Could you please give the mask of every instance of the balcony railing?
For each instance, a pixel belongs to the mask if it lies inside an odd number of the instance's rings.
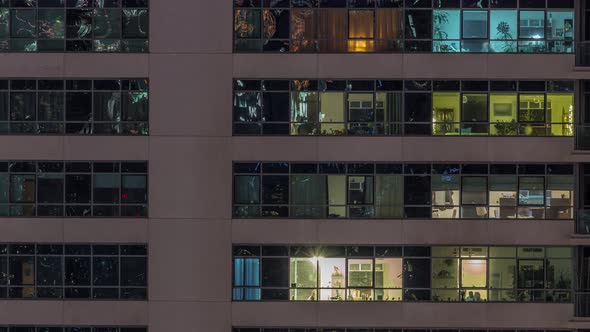
[[[590,42],[578,42],[576,45],[576,55],[575,60],[576,66],[581,67],[590,66]]]

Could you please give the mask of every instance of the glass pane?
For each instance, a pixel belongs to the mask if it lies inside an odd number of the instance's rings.
[[[116,174],[98,174],[94,176],[94,185],[93,202],[96,203],[115,204],[119,202],[120,175]]]
[[[522,260],[522,259],[518,261],[519,270],[518,279],[518,288],[535,288],[540,289],[544,288],[544,265],[542,260]]]
[[[460,10],[433,10],[433,39],[448,40],[460,40]]]
[[[0,38],[4,39],[10,37],[9,28],[10,20],[9,9],[7,8],[0,8]]]
[[[346,213],[344,209],[346,202],[346,176],[328,176],[328,202],[330,206],[329,213],[329,217],[346,217]]]
[[[432,202],[433,206],[432,216],[435,218],[447,218],[451,219],[459,217],[458,209],[452,207],[459,205],[460,189],[460,185],[459,176],[447,175],[438,175],[432,177]]]
[[[66,202],[71,203],[89,203],[91,199],[91,186],[92,180],[90,175],[66,175]]]
[[[37,257],[37,284],[45,286],[62,286],[62,257],[48,256]]]
[[[12,121],[36,121],[36,103],[37,105],[36,97],[36,93],[32,92],[13,92],[10,99],[11,103],[11,112],[10,116]]]
[[[69,38],[84,39],[92,37],[92,20],[93,14],[92,10],[86,9],[80,10],[77,9],[73,10],[67,10],[66,13],[66,36]]]
[[[519,205],[544,205],[544,177],[519,177]]]
[[[40,92],[38,95],[39,100],[38,103],[38,115],[39,121],[64,121],[64,94],[60,92]]]
[[[487,202],[487,177],[462,177],[462,186],[461,203],[464,204],[485,205]]]
[[[489,263],[490,265],[489,278],[490,288],[499,289],[511,289],[515,288],[516,284],[516,259],[490,259]]]
[[[461,122],[487,122],[488,118],[488,112],[487,107],[488,103],[487,98],[487,94],[463,94],[462,99],[463,112]]]
[[[375,134],[390,135],[396,136],[401,135],[402,109],[403,111],[402,102],[402,94],[394,92],[382,93],[378,92],[376,95],[376,121],[384,121],[383,128],[375,130]]]
[[[539,95],[527,94],[520,94],[519,99],[519,122],[545,122],[545,99],[544,95],[538,94]]]
[[[91,277],[91,270],[90,257],[65,257],[65,269],[64,273],[65,279],[65,285],[74,286],[89,286]]]
[[[13,203],[30,203],[35,202],[35,175],[11,175],[10,180],[10,201]]]
[[[324,135],[341,135],[345,134],[344,124],[345,108],[345,94],[342,92],[322,92],[320,95],[320,110],[321,134]]]
[[[373,93],[348,93],[348,107],[349,113],[348,120],[351,122],[375,122],[375,111],[373,105],[373,100],[374,96]]]
[[[123,9],[123,17],[122,38],[148,38],[148,10],[142,9]],[[108,18],[112,20],[114,18]]]
[[[35,285],[35,270],[34,257],[30,256],[13,256],[9,258],[9,285]],[[33,287],[23,289],[23,293],[21,297],[33,297],[34,293]]]
[[[260,260],[257,258],[234,258],[234,286],[259,286],[260,282]]]
[[[348,49],[347,45],[348,31],[346,28],[348,24],[348,11],[345,9],[323,9],[319,10],[319,47],[321,52],[326,52],[339,53],[346,52]]]
[[[431,263],[430,259],[404,259],[403,279],[403,283],[404,287],[415,288],[430,288],[431,278]]]
[[[401,218],[403,214],[403,176],[399,175],[392,175],[388,176],[376,176],[376,190],[375,194],[376,216],[378,218]]]
[[[432,260],[433,268],[432,284],[432,288],[459,288],[459,259],[455,258],[437,258]]]
[[[551,123],[550,130],[551,135],[556,136],[573,136],[574,109],[573,94],[547,94],[547,122]]]
[[[116,39],[121,38],[121,11],[118,9],[96,9],[94,12],[94,37],[102,39],[105,38],[107,39],[110,38]]]
[[[373,259],[348,259],[348,287],[373,287]],[[353,300],[358,300],[358,298],[353,298]]]
[[[571,259],[547,259],[547,281],[546,288],[551,289],[566,289],[571,290],[573,283],[573,263]]]
[[[517,10],[492,10],[490,13],[490,26],[491,32],[489,37],[493,40],[498,40],[509,41],[508,43],[502,44],[505,47],[498,49],[492,49],[496,52],[516,52],[516,43],[512,41],[517,39]]]
[[[356,205],[367,204],[373,204],[373,194],[374,189],[373,178],[372,176],[348,176],[348,203]]]
[[[433,134],[438,135],[454,135],[459,134],[460,110],[460,93],[437,93],[436,91],[433,95],[432,105],[433,109],[432,122],[433,120]]]
[[[346,284],[345,276],[346,266],[346,258],[329,258],[319,257],[318,260],[319,272],[318,270],[319,278],[319,286],[322,288],[344,288]],[[344,300],[344,298],[323,298],[322,296],[322,300]],[[335,292],[330,294],[335,297],[341,296],[343,292]]]
[[[147,258],[143,257],[121,257],[121,286],[147,286]]]
[[[38,9],[38,26],[39,38],[44,39],[63,39],[65,35],[65,13],[63,9]]]
[[[290,282],[291,288],[316,288],[318,280],[318,270],[317,266],[318,258],[316,257],[311,257],[309,258],[291,258],[290,267]],[[306,300],[301,298],[296,298],[296,300]],[[316,297],[313,301],[317,299],[317,295]]]
[[[390,41],[404,38],[403,37],[403,14],[402,10],[398,9],[376,9],[376,39],[384,41]]]
[[[375,261],[375,288],[402,288],[402,258],[377,258]]]
[[[122,113],[122,121],[148,121],[148,107],[149,103],[148,98],[148,92],[132,92],[123,94]]]
[[[147,203],[147,177],[143,175],[122,175],[122,184],[121,199],[122,203]]]
[[[489,203],[492,208],[490,208],[490,217],[495,218],[500,218],[504,219],[509,218],[515,218],[516,195],[518,183],[517,176],[490,176]]]
[[[491,134],[493,135],[506,136],[517,135],[518,131],[518,124],[516,123],[517,105],[517,94],[505,94],[491,93],[489,102],[490,118],[490,122],[492,122],[491,129]]]
[[[319,109],[319,97],[317,92],[291,92],[291,122],[295,124],[292,126],[291,135],[314,135],[318,133]]]
[[[463,32],[462,34],[463,38],[475,38],[484,39],[488,37],[488,11],[463,11]]]
[[[260,204],[260,176],[234,176],[234,203],[239,204]]]
[[[38,203],[63,203],[64,199],[64,174],[40,174],[38,177]]]
[[[325,208],[327,204],[327,184],[326,177],[321,175],[298,175],[294,176],[291,176],[290,195],[293,213],[297,217],[306,217],[325,218]]]
[[[262,103],[261,94],[256,92],[239,92],[235,93],[234,100],[234,121],[249,122],[253,122],[260,121],[261,117]]]
[[[119,263],[117,257],[94,257],[93,260],[93,286],[119,286]]]
[[[487,286],[487,260],[471,259],[462,259],[462,270],[461,285],[462,287],[477,288],[482,288]]]
[[[547,32],[546,39],[563,40],[570,40],[570,41],[574,39],[574,29],[573,25],[574,17],[574,12],[570,11],[547,11]]]
[[[354,39],[374,39],[374,10],[349,10],[349,38]]]
[[[406,17],[405,34],[406,39],[428,39],[432,38],[432,27],[431,25],[433,21],[432,16],[432,12],[425,10],[405,10]]]
[[[262,204],[288,204],[289,200],[288,198],[289,194],[289,176],[263,176],[262,181]]]
[[[32,9],[15,9],[11,11],[11,38],[37,38],[36,27],[36,10]]]
[[[318,31],[318,18],[317,11],[312,9],[298,9],[293,8],[291,11],[291,20],[290,24],[291,28],[291,52],[296,52],[315,51],[317,46],[316,42]]]
[[[93,120],[96,122],[120,122],[121,118],[121,93],[117,92],[95,92],[93,95],[94,109]]]
[[[8,203],[9,201],[9,193],[10,189],[9,183],[10,183],[8,174],[4,174],[0,173],[0,203]]]
[[[545,11],[520,11],[520,19],[519,38],[524,39],[544,39],[545,23]]]

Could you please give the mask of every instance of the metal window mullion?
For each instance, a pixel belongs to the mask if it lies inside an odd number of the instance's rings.
[[[90,193],[90,214],[93,218],[94,216],[94,195],[95,185],[94,162],[90,162],[90,180],[91,184]]]
[[[37,252],[37,243],[32,246],[34,247],[33,256],[33,278],[34,282],[33,289],[33,298],[38,298],[38,293],[37,295],[38,287],[38,282],[37,278],[38,272],[38,266],[41,265],[37,263],[39,258]],[[24,290],[24,286],[23,284],[23,288]]]
[[[118,203],[114,204],[118,211],[117,215],[115,216],[120,217],[122,214],[123,202],[122,202],[123,182],[122,162],[117,162],[118,168],[118,172],[115,174],[118,175],[119,181],[119,185],[117,197],[117,202]]]
[[[117,289],[118,297],[116,298],[121,299],[122,297],[122,275],[121,277],[122,271],[122,264],[121,249],[119,245],[118,246],[118,253],[117,257],[118,261],[118,280]]]

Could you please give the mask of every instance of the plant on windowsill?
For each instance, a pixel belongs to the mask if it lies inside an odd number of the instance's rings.
[[[509,122],[501,121],[497,123],[494,124],[496,131],[496,135],[503,136],[512,136],[517,134],[517,130],[518,126],[516,122],[513,119]]]
[[[502,52],[507,53],[512,53],[516,51],[515,43],[513,40],[514,38],[510,32],[511,29],[509,24],[505,21],[501,21],[498,25],[496,29],[497,30],[496,35],[497,38],[504,41],[502,49]]]

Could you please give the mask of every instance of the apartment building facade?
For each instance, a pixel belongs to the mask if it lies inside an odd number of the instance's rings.
[[[590,182],[590,137],[586,112],[589,73],[587,20],[590,4],[582,0],[175,0],[0,0],[0,331],[89,332],[228,331],[241,332],[361,332],[453,330],[519,330],[568,331],[590,329],[588,186]]]

